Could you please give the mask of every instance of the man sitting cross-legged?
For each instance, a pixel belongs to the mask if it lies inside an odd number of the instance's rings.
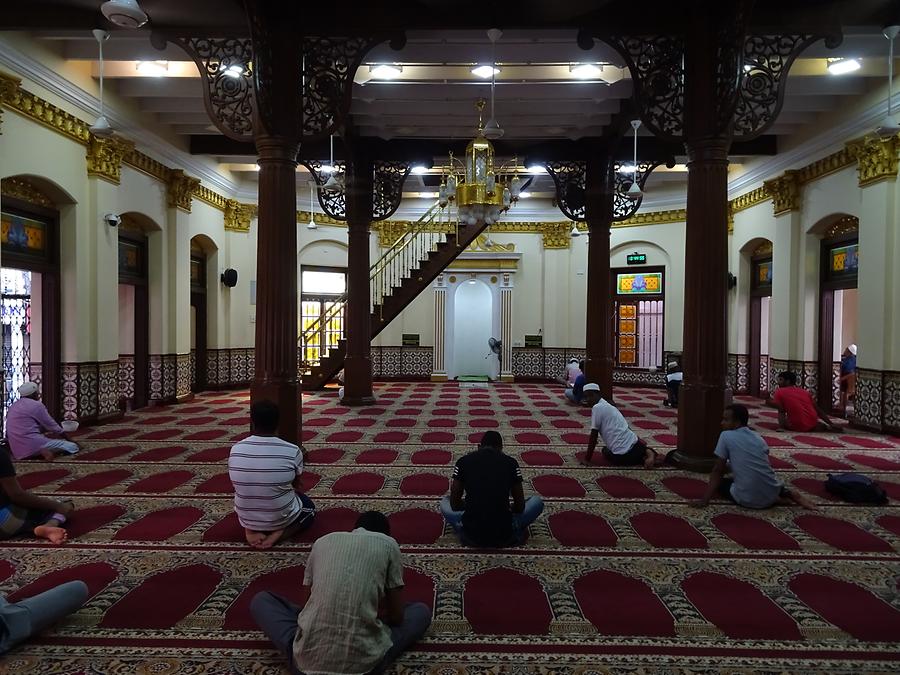
[[[84,605],[89,595],[89,590],[86,584],[79,580],[65,582],[28,598],[12,603],[0,596],[0,656],[17,645],[76,611]]]
[[[384,672],[385,668],[422,637],[431,623],[432,610],[423,603],[403,604],[403,570],[399,545],[390,535],[389,521],[381,512],[371,511],[360,515],[353,532],[333,532],[322,537],[315,542],[307,559],[303,584],[309,591],[308,599],[302,607],[270,592],[259,592],[251,602],[250,611],[258,626],[290,661],[292,672],[310,675],[340,673],[355,674]]]
[[[815,505],[801,494],[789,489],[777,478],[768,458],[769,449],[762,437],[748,427],[749,411],[745,405],[733,404],[725,408],[722,419],[722,430],[715,450],[716,462],[711,473],[704,497],[692,504],[697,507],[705,507],[716,493],[744,507],[759,509],[767,508],[775,504],[795,503],[808,509],[815,510]],[[725,477],[729,469],[732,473],[732,477]]]
[[[602,449],[603,456],[612,464],[618,466],[634,466],[641,465],[649,469],[660,463],[657,453],[646,445],[630,428],[627,422],[617,408],[601,397],[599,385],[590,382],[583,387],[584,402],[592,408],[591,419],[591,429],[588,447],[583,463],[590,464],[598,441],[598,437],[602,437],[605,445]]]
[[[71,441],[60,425],[51,417],[46,407],[41,401],[40,391],[37,384],[29,381],[18,387],[19,399],[10,406],[6,421],[6,433],[12,455],[17,459],[23,459],[39,455],[49,461],[58,453],[75,454],[81,449],[75,442]]]
[[[72,501],[60,501],[35,495],[23,489],[16,478],[16,473],[6,442],[0,442],[0,541],[29,533],[59,545],[67,540],[67,533],[63,527],[68,515],[75,509]]]
[[[303,456],[300,448],[277,437],[276,433],[280,412],[274,403],[264,400],[253,403],[250,410],[252,435],[232,446],[229,458],[229,475],[235,491],[234,503],[239,522],[244,529],[247,542],[254,548],[266,549],[310,526],[315,515],[315,507],[311,499],[300,492],[303,467]]]
[[[487,431],[483,435],[477,450],[462,457],[455,464],[451,484],[450,496],[442,499],[440,509],[443,516],[465,543],[488,547],[510,546],[522,543],[529,525],[534,522],[543,510],[544,504],[540,497],[534,496],[525,499],[521,471],[516,460],[502,452],[502,437],[495,431]]]

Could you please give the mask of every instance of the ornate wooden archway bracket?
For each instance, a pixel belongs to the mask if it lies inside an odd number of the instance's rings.
[[[372,219],[376,221],[387,219],[395,213],[401,202],[403,184],[411,169],[412,163],[408,161],[388,160],[374,160]],[[317,192],[319,202],[326,214],[337,220],[347,221],[346,191],[344,182],[340,183],[340,187],[332,189],[324,187],[331,176],[336,174],[346,176],[348,167],[346,161],[338,160],[333,162],[336,171],[324,171],[323,167],[332,165],[321,160],[301,160],[301,164],[309,170],[319,188]]]

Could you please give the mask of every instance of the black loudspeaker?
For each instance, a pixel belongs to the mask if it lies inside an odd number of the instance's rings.
[[[735,288],[737,284],[737,280],[736,276],[732,273],[728,271],[727,282],[727,286],[729,290]]]
[[[238,274],[236,270],[231,268],[227,268],[221,275],[221,280],[224,286],[231,288],[235,287],[237,283],[238,279]]]

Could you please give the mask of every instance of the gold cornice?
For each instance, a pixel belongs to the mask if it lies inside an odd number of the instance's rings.
[[[486,271],[495,270],[518,270],[518,259],[488,259],[470,260],[457,258],[448,264],[447,269],[461,270],[465,270],[469,269]]]
[[[668,224],[682,222],[686,222],[686,209],[674,209],[668,210],[639,213],[624,221],[613,223],[613,228],[632,227],[647,225]]]
[[[198,183],[194,189],[192,195],[202,201],[220,210],[225,211],[227,198],[224,196],[203,185]]]
[[[798,171],[788,170],[781,177],[765,181],[763,187],[767,194],[771,197],[773,204],[773,211],[775,216],[799,210],[801,202],[801,185],[798,178]]]
[[[188,175],[181,169],[170,169],[166,182],[167,205],[171,208],[177,208],[190,213],[192,205],[192,197],[195,191],[199,186],[200,180]]]
[[[35,121],[84,145],[88,145],[90,133],[88,124],[73,115],[27,91],[22,88],[20,79],[5,73],[0,73],[0,103],[9,108]]]
[[[167,182],[168,176],[169,168],[160,162],[137,150],[134,150],[124,157],[124,163],[141,172],[161,182]]]
[[[848,142],[847,147],[857,160],[858,184],[860,188],[885,180],[891,180],[896,179],[898,172],[898,150],[900,150],[900,134],[895,134],[886,138],[867,137]]]
[[[570,231],[570,226],[568,222],[548,222],[541,224],[542,241],[544,249],[566,249],[570,247],[571,236]]]
[[[87,172],[88,176],[94,176],[118,185],[121,180],[121,168],[124,158],[134,151],[134,145],[131,141],[115,136],[107,138],[101,138],[90,134],[86,155]]]
[[[18,199],[27,203],[48,208],[56,208],[55,203],[45,194],[41,190],[28,180],[18,177],[8,177],[0,180],[0,193],[4,197]]]
[[[314,212],[315,220],[316,223],[322,225],[327,225],[346,228],[347,224],[346,221],[340,221],[329,216],[327,214]],[[297,223],[302,224],[308,223],[311,215],[309,211],[298,210],[296,213]],[[376,230],[377,226],[384,220],[377,223],[373,223],[371,227],[372,230]]]
[[[732,213],[737,213],[762,203],[770,199],[770,197],[763,186],[733,198],[729,203],[731,207]]]
[[[797,176],[801,185],[814,181],[848,167],[856,163],[856,159],[853,153],[846,146],[840,150],[825,157],[815,161],[797,170]]]
[[[224,203],[224,226],[227,231],[245,232],[249,232],[251,221],[257,214],[257,204],[251,204],[241,203],[233,199],[226,199]]]

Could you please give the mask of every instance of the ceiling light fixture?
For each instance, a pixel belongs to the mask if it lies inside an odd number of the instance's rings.
[[[573,238],[581,236],[581,233],[578,228],[577,224],[574,224],[572,229],[570,235]]]
[[[642,123],[640,119],[635,119],[630,122],[634,133],[633,156],[633,163],[634,169],[632,183],[626,193],[626,197],[632,201],[636,201],[641,198],[643,194],[639,182],[640,177],[638,169],[637,148],[638,138],[638,130]]]
[[[570,75],[575,78],[584,80],[591,79],[603,79],[603,65],[591,63],[579,63],[575,64],[570,64],[569,69]]]
[[[225,76],[232,78],[239,78],[243,76],[245,72],[245,70],[243,66],[237,64],[233,64],[229,65],[222,64],[218,70]]]
[[[861,65],[858,59],[850,58],[829,58],[827,67],[828,72],[833,75],[841,75],[850,73],[860,69]]]
[[[896,25],[889,25],[884,28],[883,34],[889,42],[888,67],[888,83],[887,112],[886,116],[882,121],[876,131],[877,134],[884,137],[892,136],[900,132],[900,124],[893,114],[892,102],[893,94],[892,88],[893,74],[894,41],[900,32],[900,26]]]
[[[414,165],[411,169],[411,173],[418,175],[427,173],[428,169],[425,165]]]
[[[388,80],[397,78],[402,74],[403,66],[392,64],[378,64],[369,66],[369,73],[372,78]]]
[[[492,44],[491,85],[491,115],[484,129],[484,136],[489,139],[494,140],[501,138],[504,134],[504,131],[496,120],[495,113],[495,77],[497,72],[496,65],[496,43],[502,35],[502,31],[498,29],[489,29],[487,34]]]
[[[258,163],[254,165],[254,169],[256,172],[260,171],[260,166]]]
[[[136,71],[139,75],[154,77],[160,77],[166,75],[168,71],[169,62],[165,60],[158,60],[154,61],[136,61]]]
[[[90,132],[97,137],[107,137],[113,135],[113,130],[104,112],[104,65],[102,44],[109,38],[109,33],[100,29],[95,29],[91,32],[98,44],[99,56],[98,66],[99,74],[99,115],[93,124],[89,128]]]
[[[526,170],[529,174],[536,175],[540,175],[546,173],[546,168],[542,165],[537,164],[529,166]]]
[[[311,180],[309,181],[310,189],[310,220],[306,227],[310,230],[314,230],[318,227],[314,220],[314,210],[313,206],[314,202],[315,185],[315,181]]]
[[[519,198],[522,199],[526,199],[531,197],[532,195],[533,194],[527,191],[520,191],[519,194]]]
[[[109,0],[101,5],[101,12],[110,22],[118,26],[129,29],[136,29],[146,24],[148,20],[148,16],[141,8],[136,0]]]
[[[322,170],[330,175],[323,187],[330,189],[337,190],[341,188],[341,184],[336,175],[337,171],[337,168],[334,163],[333,143],[334,137],[333,133],[330,137],[330,162],[327,169],[327,171],[323,165]]]
[[[477,65],[471,69],[471,73],[483,79],[487,79],[501,72],[501,67],[494,65],[484,64],[482,65]]]
[[[619,169],[619,173],[626,174],[632,174],[636,172],[638,168],[634,164],[630,165],[622,165]]]

